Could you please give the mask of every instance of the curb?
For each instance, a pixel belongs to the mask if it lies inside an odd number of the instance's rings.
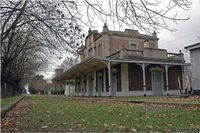
[[[10,104],[6,107],[2,108],[1,113],[1,118],[5,117],[6,113],[14,108],[18,102],[20,102],[24,97],[24,96],[20,98],[16,101]]]

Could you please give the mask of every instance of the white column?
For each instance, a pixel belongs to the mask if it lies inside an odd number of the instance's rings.
[[[103,84],[104,82],[103,87],[103,93],[106,93],[106,69],[104,69],[103,72]]]
[[[182,75],[181,73],[182,79],[182,88],[180,89],[186,88],[186,78],[185,80],[186,75],[185,70],[185,66],[181,66],[181,71]],[[189,75],[187,73],[188,77],[189,79]],[[189,88],[188,88],[189,90],[191,89]]]
[[[111,72],[110,63],[109,61],[107,66],[108,68],[108,75],[109,89],[109,97],[111,97]]]
[[[84,75],[82,75],[81,80],[82,78],[81,83],[81,91],[83,88],[83,92],[82,93],[84,97],[85,95],[85,86],[84,79]]]
[[[103,85],[102,87],[103,77],[103,73],[101,71],[98,76],[98,95],[101,96],[102,95],[102,91]]]
[[[144,92],[144,96],[146,96],[146,82],[145,69],[146,66],[143,62],[142,66],[143,76],[143,86]]]
[[[129,91],[129,79],[128,64],[126,63],[122,63],[121,66],[121,84],[122,92],[124,92],[128,93]]]
[[[70,97],[70,81],[68,84],[69,94]]]
[[[93,77],[94,75],[93,79],[94,77],[93,84],[93,96],[96,96],[96,71],[94,71]]]
[[[165,67],[166,77],[166,85],[167,91],[167,95],[169,95],[169,90],[168,77],[168,67],[169,67],[166,63]]]
[[[74,84],[74,97],[76,94],[76,90],[75,92],[76,88],[76,81],[75,83],[76,79],[75,78],[73,82]]]
[[[89,80],[89,75],[86,75],[86,88],[87,96],[89,96],[89,82],[90,78]]]
[[[77,94],[79,97],[79,95],[81,91],[79,90],[81,90],[80,86],[81,80],[80,76],[78,80],[80,81],[76,83],[78,83],[77,86]]]

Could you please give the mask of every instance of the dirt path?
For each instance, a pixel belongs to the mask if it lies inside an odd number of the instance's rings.
[[[28,104],[29,105],[27,101],[23,99],[23,100],[20,101],[11,111],[7,112],[4,118],[2,119],[1,120],[1,131],[4,132],[20,132],[21,125],[19,121],[20,117],[24,114],[25,114],[28,108]]]

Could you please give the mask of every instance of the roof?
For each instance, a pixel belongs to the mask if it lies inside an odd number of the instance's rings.
[[[196,43],[192,45],[186,46],[185,49],[190,50],[192,50],[200,48],[200,42],[199,42],[197,43]]]
[[[58,76],[52,79],[52,81],[56,81],[65,80],[74,79],[72,78],[77,77],[83,74],[84,73],[89,73],[94,71],[94,69],[100,69],[106,67],[106,64],[102,61],[107,61],[107,59],[106,58],[98,57],[91,57],[86,60],[81,62],[64,72]]]
[[[164,64],[171,65],[183,65],[181,66],[190,65],[185,63],[168,62],[160,61],[161,62],[155,61],[145,61],[129,59],[111,59],[104,57],[91,57],[86,60],[81,62],[73,67],[64,72],[58,76],[52,79],[52,81],[57,82],[65,80],[68,80],[73,79],[82,75],[94,72],[96,70],[102,69],[107,67],[106,64],[106,62],[112,62],[113,64],[122,63],[134,63],[143,64],[141,63],[150,64],[157,64],[166,65]]]

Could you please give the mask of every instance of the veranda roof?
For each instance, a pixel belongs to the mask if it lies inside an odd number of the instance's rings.
[[[75,78],[83,75],[86,74],[94,72],[96,70],[101,69],[106,67],[107,69],[106,62],[111,62],[112,64],[121,63],[127,63],[148,64],[152,64],[169,65],[174,65],[187,66],[191,64],[187,63],[182,63],[176,62],[178,63],[173,62],[157,61],[144,61],[129,59],[111,59],[104,57],[91,57],[86,60],[81,62],[64,72],[58,76],[52,79],[52,81],[57,82],[61,81],[66,80],[74,79]]]
[[[54,81],[69,80],[74,78],[77,77],[81,76],[81,75],[93,72],[95,70],[100,69],[106,67],[105,61],[107,61],[107,58],[97,57],[92,57],[88,58],[88,59],[84,61],[79,63],[66,71],[54,78],[51,80]]]

